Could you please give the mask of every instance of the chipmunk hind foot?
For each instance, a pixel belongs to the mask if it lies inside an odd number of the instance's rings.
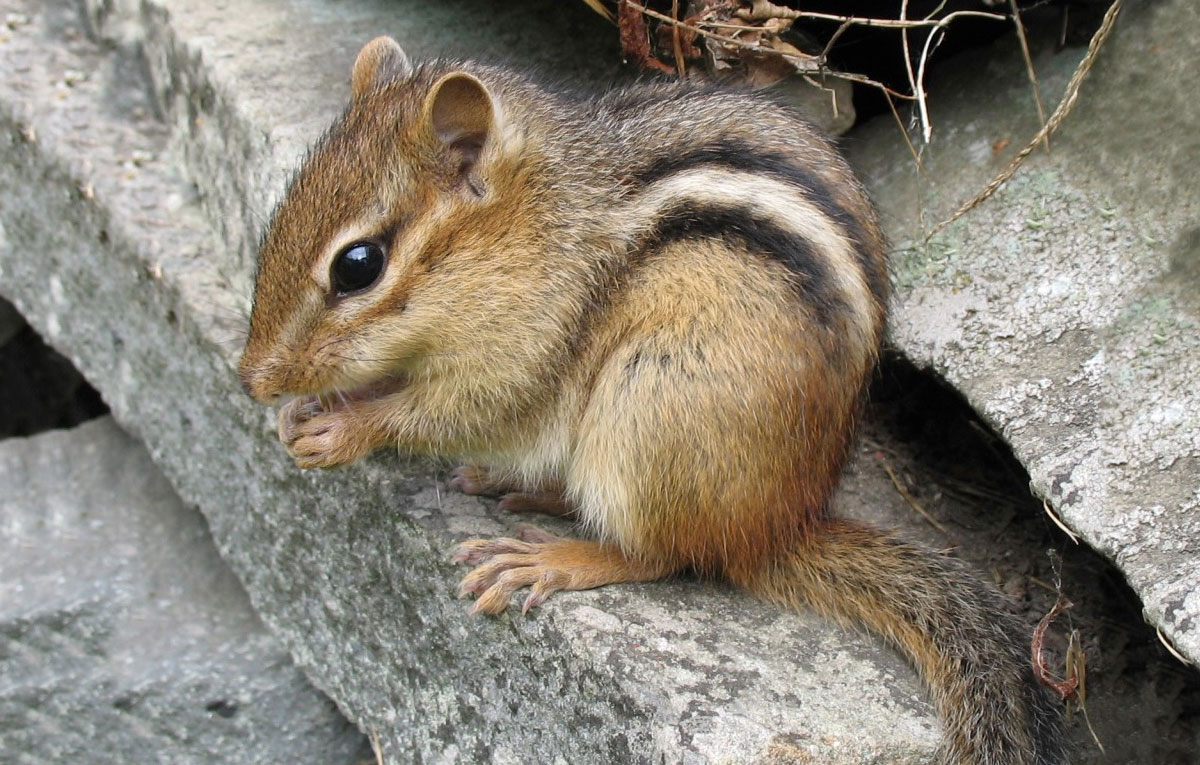
[[[593,541],[561,538],[532,527],[527,527],[518,532],[518,538],[476,539],[464,542],[458,546],[453,560],[478,565],[460,583],[459,596],[477,595],[473,611],[496,614],[506,609],[514,593],[527,586],[530,590],[522,605],[522,614],[542,604],[556,591],[590,589],[610,584],[651,581],[662,578],[673,572],[672,568],[658,563],[637,560],[627,556],[615,545]]]

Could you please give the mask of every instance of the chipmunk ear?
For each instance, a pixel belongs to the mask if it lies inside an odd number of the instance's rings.
[[[357,100],[367,93],[391,81],[408,79],[413,74],[413,68],[407,56],[397,42],[388,36],[381,36],[373,39],[362,48],[357,56],[352,69],[352,99]]]
[[[496,111],[492,97],[484,84],[475,77],[464,72],[453,72],[443,76],[434,83],[426,100],[423,111],[425,121],[435,137],[461,159],[460,171],[464,173],[470,170],[477,161],[487,138],[495,131]]]

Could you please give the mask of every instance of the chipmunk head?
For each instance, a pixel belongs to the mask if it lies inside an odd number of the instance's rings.
[[[451,333],[469,331],[482,307],[463,298],[483,291],[496,269],[492,260],[498,239],[504,239],[513,217],[502,208],[514,202],[501,186],[514,181],[519,132],[506,122],[497,98],[478,75],[443,63],[414,68],[398,45],[384,36],[368,43],[357,56],[352,73],[352,99],[345,114],[314,147],[275,212],[261,248],[249,338],[239,369],[244,388],[263,403],[283,396],[346,392],[402,378],[412,361],[439,351]]]

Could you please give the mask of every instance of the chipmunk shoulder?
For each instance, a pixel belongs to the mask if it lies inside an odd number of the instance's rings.
[[[791,111],[756,95],[666,83],[640,84],[586,96],[553,90],[508,69],[445,60],[413,65],[394,41],[380,37],[363,48],[353,68],[350,106],[310,153],[274,214],[262,246],[248,343],[239,370],[245,389],[265,404],[287,399],[279,414],[280,438],[301,467],[329,467],[354,461],[380,445],[466,459],[453,483],[471,492],[508,492],[507,506],[575,513],[591,538],[563,539],[532,531],[522,539],[470,540],[459,548],[458,559],[477,565],[461,584],[482,612],[501,612],[518,590],[529,587],[524,609],[540,604],[555,591],[656,579],[686,569],[730,581],[767,600],[864,624],[894,642],[917,665],[947,726],[945,753],[955,763],[1054,763],[1064,761],[1057,710],[1035,683],[1017,627],[998,604],[999,596],[960,561],[830,515],[830,501],[848,456],[865,387],[880,348],[889,294],[884,242],[867,196],[832,144]]]

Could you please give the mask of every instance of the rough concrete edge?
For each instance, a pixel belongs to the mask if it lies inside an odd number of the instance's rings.
[[[253,286],[249,279],[253,272],[257,239],[272,205],[273,194],[283,187],[289,172],[267,133],[239,112],[230,86],[213,79],[201,52],[190,47],[173,33],[170,11],[157,0],[75,0],[90,36],[103,45],[137,49],[152,99],[160,118],[169,124],[171,145],[197,190],[199,203],[217,238],[218,271],[247,302]]]

